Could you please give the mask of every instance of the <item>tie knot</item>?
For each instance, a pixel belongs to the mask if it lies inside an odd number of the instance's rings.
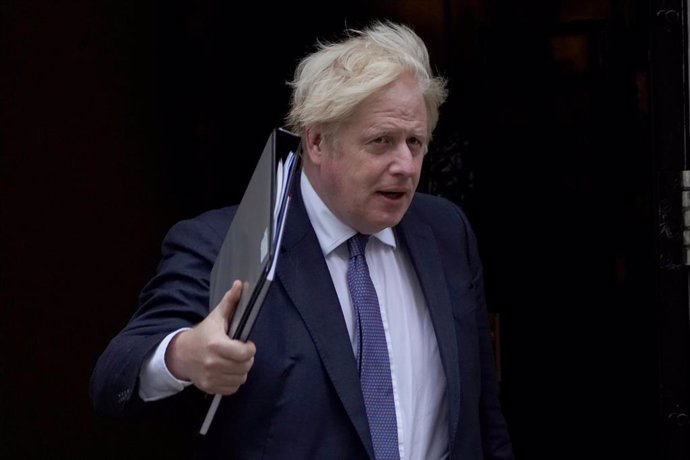
[[[361,255],[364,255],[367,242],[370,236],[359,233],[357,233],[347,241],[350,255],[351,258]]]

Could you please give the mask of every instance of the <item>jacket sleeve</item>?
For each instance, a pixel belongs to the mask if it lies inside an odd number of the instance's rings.
[[[95,409],[107,415],[126,415],[139,409],[144,405],[138,395],[138,377],[140,369],[145,359],[168,333],[183,327],[191,327],[201,321],[209,312],[209,284],[210,272],[225,235],[232,213],[220,210],[207,213],[197,218],[179,222],[170,229],[162,244],[162,257],[155,275],[142,290],[139,300],[139,307],[127,324],[110,342],[97,361],[90,380],[90,396]]]

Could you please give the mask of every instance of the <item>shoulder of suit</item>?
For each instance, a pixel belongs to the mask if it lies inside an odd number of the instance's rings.
[[[466,215],[460,206],[445,198],[418,192],[415,195],[408,211],[409,216],[414,219],[419,219],[429,224],[435,229],[439,231],[449,230],[453,227],[460,226],[464,228],[469,226],[469,221]]]
[[[410,209],[417,211],[425,212],[425,211],[434,213],[439,212],[451,212],[456,213],[460,211],[460,207],[446,198],[441,197],[419,192],[415,193],[415,194],[411,204]]]
[[[219,208],[206,211],[189,218],[183,219],[175,223],[171,228],[169,233],[206,234],[210,231],[223,238],[227,231],[238,206],[228,206],[230,207]]]
[[[233,206],[230,206],[206,211],[192,218],[194,220],[198,220],[207,222],[220,221],[230,221],[234,215],[237,208],[237,204]]]

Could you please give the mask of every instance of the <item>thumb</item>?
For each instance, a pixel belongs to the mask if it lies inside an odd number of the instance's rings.
[[[240,300],[242,289],[242,282],[235,280],[230,290],[226,292],[215,310],[217,315],[219,315],[224,323],[224,329],[227,333],[230,318],[231,318]]]

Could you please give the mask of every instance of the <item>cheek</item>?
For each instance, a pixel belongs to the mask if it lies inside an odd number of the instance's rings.
[[[322,176],[324,180],[324,184],[329,191],[329,195],[336,197],[344,192],[348,187],[352,189],[352,185],[348,181],[348,174],[344,165],[334,162],[330,162],[322,168]]]
[[[418,168],[413,178],[415,187],[416,187],[419,182],[421,174],[421,168]]]
[[[415,187],[419,181],[423,164],[423,157],[421,157],[416,165],[416,171],[413,178],[414,179]]]
[[[419,155],[419,156],[415,158],[415,165],[417,169],[417,177],[419,177],[419,176],[422,171],[422,167],[424,164],[424,159],[425,155]]]

